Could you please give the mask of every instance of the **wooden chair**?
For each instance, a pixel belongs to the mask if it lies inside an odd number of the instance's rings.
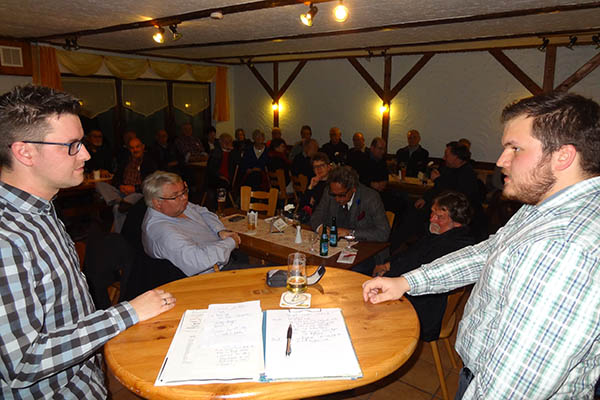
[[[278,189],[272,187],[269,192],[257,191],[252,191],[251,187],[247,186],[242,186],[240,190],[240,208],[244,211],[265,211],[268,217],[274,216],[277,204],[278,194]],[[267,203],[254,202],[253,199],[258,199],[267,200]]]
[[[287,202],[288,198],[286,191],[286,184],[285,173],[283,169],[278,169],[274,171],[267,171],[271,188],[275,188],[279,190],[278,199],[284,202],[283,203]]]
[[[296,205],[297,206],[299,205],[300,197],[306,190],[308,186],[308,179],[305,175],[301,174],[297,175],[299,176],[292,175],[291,178],[294,190],[295,199]]]
[[[386,216],[388,220],[390,227],[390,229],[393,228],[393,223],[395,218],[395,214],[394,213],[390,211],[386,211]]]
[[[431,347],[443,397],[444,400],[448,400],[449,398],[448,391],[438,345],[438,341],[443,341],[450,358],[451,363],[454,368],[458,368],[451,344],[448,338],[452,335],[457,323],[456,313],[460,304],[462,304],[464,299],[470,294],[464,287],[455,290],[448,295],[447,306],[442,320],[442,324],[439,337],[438,339],[430,342]]]

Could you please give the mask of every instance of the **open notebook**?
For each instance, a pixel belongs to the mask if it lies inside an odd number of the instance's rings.
[[[210,305],[208,310],[188,310],[184,313],[155,383],[156,386],[213,383],[226,383],[250,381],[348,379],[356,379],[363,376],[340,309],[268,310],[262,313],[259,300],[243,303]],[[292,325],[291,352],[286,356],[287,334],[290,324]]]

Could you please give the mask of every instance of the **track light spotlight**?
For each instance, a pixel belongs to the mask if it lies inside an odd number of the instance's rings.
[[[310,3],[308,12],[300,15],[300,19],[303,24],[307,26],[312,26],[314,18],[318,11],[318,8],[311,3]]]
[[[182,38],[183,35],[179,32],[177,30],[177,24],[173,24],[169,26],[169,28],[172,33],[172,40],[175,41],[176,41]]]
[[[334,15],[334,19],[338,22],[344,22],[348,19],[349,13],[348,8],[343,4],[343,0],[340,0],[339,5],[336,6],[333,11]]]
[[[546,49],[549,43],[549,39],[548,39],[544,37],[542,40],[542,44],[537,48],[539,51],[544,52]]]
[[[63,45],[63,47],[64,49],[69,51],[73,50],[77,50],[80,48],[77,42],[77,37],[72,37],[74,38],[65,38],[65,45]]]
[[[595,34],[597,35],[593,35],[592,38],[593,43],[596,45],[596,49],[600,49],[600,34]]]
[[[573,50],[573,48],[577,41],[577,36],[569,36],[569,42],[566,47],[571,50]]]
[[[157,26],[157,32],[153,34],[154,35],[152,37],[154,41],[158,43],[164,43],[164,28]]]

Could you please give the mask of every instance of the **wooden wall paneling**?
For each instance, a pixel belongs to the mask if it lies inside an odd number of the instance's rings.
[[[580,81],[600,65],[600,52],[593,57],[562,83],[556,87],[556,91],[557,90],[567,91],[573,86]]]
[[[23,67],[16,67],[0,66],[0,74],[5,75],[13,75],[32,76],[32,52],[31,45],[27,42],[14,41],[0,40],[0,45],[3,46],[13,47],[17,47],[21,48]]]
[[[534,95],[537,95],[543,92],[542,88],[538,85],[522,70],[499,49],[493,49],[488,51],[498,62],[506,68],[508,72],[512,75],[527,89]]]

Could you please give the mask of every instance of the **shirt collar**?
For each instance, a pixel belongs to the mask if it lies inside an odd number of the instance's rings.
[[[563,189],[552,195],[543,201],[538,205],[534,207],[541,211],[554,208],[558,204],[575,201],[577,198],[594,193],[600,193],[600,176],[596,176],[576,183]]]
[[[348,210],[350,210],[351,207],[355,196],[356,195],[356,191],[355,191],[352,196],[348,203],[346,205]]]
[[[50,214],[52,209],[52,202],[33,195],[20,189],[10,185],[4,182],[0,181],[0,202],[10,203],[14,207],[18,208],[25,212],[45,214]]]

